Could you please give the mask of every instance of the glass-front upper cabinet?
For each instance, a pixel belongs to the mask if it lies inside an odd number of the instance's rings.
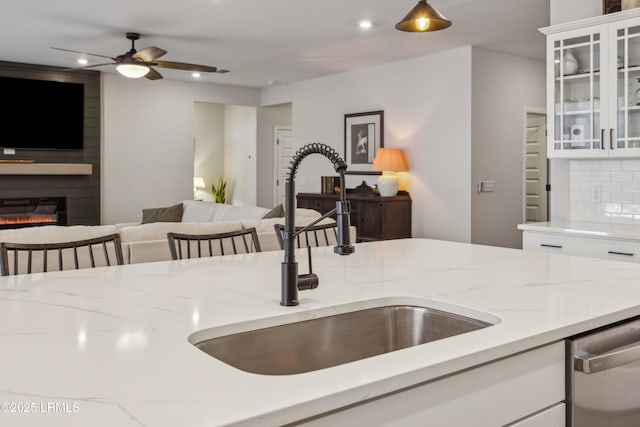
[[[615,133],[609,140],[610,155],[627,155],[640,156],[640,17],[628,22],[626,21],[612,24],[610,30],[610,36],[614,41],[614,49],[611,56],[615,58],[615,75],[611,77],[612,92],[615,96],[615,106],[616,112],[614,122],[609,125],[614,129]]]
[[[552,64],[549,65],[548,80],[553,82],[548,98],[553,100],[550,107],[551,114],[549,120],[551,126],[549,151],[558,157],[574,157],[593,156],[593,150],[601,151],[603,146],[603,116],[602,93],[606,83],[603,79],[602,63],[606,61],[602,58],[607,48],[603,46],[603,40],[607,27],[575,31],[550,39]]]
[[[547,157],[563,157],[567,158],[640,156],[640,8],[547,28],[540,30],[547,35],[547,106],[548,112]]]

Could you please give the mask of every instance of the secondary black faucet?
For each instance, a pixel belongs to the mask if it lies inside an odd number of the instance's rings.
[[[319,283],[317,275],[311,272],[302,275],[298,275],[298,265],[295,259],[295,240],[298,235],[332,214],[336,213],[337,231],[337,244],[334,248],[335,253],[341,255],[348,255],[354,252],[354,248],[350,242],[350,232],[349,203],[346,199],[345,179],[344,175],[347,165],[334,149],[325,144],[317,143],[313,143],[302,146],[293,156],[289,170],[289,174],[285,183],[285,226],[283,234],[284,248],[284,260],[281,265],[281,306],[295,306],[299,304],[298,297],[298,290],[315,289]],[[295,190],[295,175],[301,161],[310,154],[321,154],[331,161],[335,171],[340,174],[340,197],[336,204],[336,208],[328,212],[306,226],[296,231],[295,226],[295,208],[294,204]],[[311,260],[309,251],[309,260]]]

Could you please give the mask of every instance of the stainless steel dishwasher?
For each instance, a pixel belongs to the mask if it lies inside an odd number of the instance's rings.
[[[567,426],[584,427],[640,427],[640,319],[636,318],[634,320],[616,324],[568,339],[567,391]]]

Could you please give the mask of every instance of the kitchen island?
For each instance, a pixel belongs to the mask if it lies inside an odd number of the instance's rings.
[[[456,374],[560,342],[566,337],[640,315],[640,265],[596,259],[423,239],[405,239],[357,244],[355,254],[343,257],[332,254],[333,247],[314,249],[314,270],[321,280],[318,289],[301,292],[299,307],[280,307],[280,265],[281,251],[213,258],[152,263],[0,278],[0,360],[4,369],[0,382],[0,426],[154,426],[283,425],[356,405],[423,384],[435,384]],[[414,302],[496,323],[487,328],[338,366],[296,375],[257,375],[238,370],[198,350],[188,340],[194,333],[211,328],[237,332],[247,323],[268,326],[341,312],[341,307],[368,307],[378,301]],[[303,250],[299,257],[301,273],[307,270]]]

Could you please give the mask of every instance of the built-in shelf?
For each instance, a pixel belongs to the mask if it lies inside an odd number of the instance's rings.
[[[92,164],[57,163],[4,163],[0,162],[0,175],[92,175]]]

